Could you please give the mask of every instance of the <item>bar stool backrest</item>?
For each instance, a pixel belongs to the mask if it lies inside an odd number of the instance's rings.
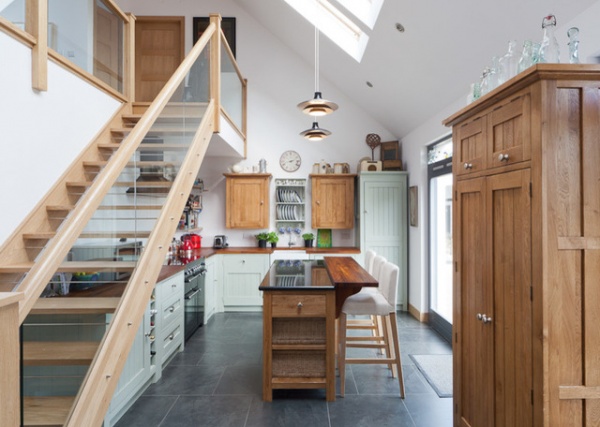
[[[376,255],[376,252],[370,249],[366,251],[365,258],[365,263],[364,267],[367,272],[372,275],[373,269],[373,262]]]
[[[399,267],[391,262],[386,262],[381,268],[379,276],[379,289],[381,293],[385,298],[389,304],[393,307],[395,312],[396,303],[398,283],[399,271]]]
[[[374,259],[373,264],[373,269],[371,274],[375,279],[379,281],[381,267],[387,262],[386,258],[381,255],[377,255]]]

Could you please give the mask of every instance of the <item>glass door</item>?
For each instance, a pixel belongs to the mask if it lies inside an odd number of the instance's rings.
[[[450,137],[434,144],[428,148],[429,212],[429,288],[430,302],[429,313],[431,327],[451,342],[452,325],[452,193],[453,178],[452,173],[452,142]]]

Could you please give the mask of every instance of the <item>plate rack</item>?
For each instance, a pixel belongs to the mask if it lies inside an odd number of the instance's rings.
[[[304,229],[305,223],[306,180],[307,179],[275,179],[275,220],[276,228],[287,227]]]

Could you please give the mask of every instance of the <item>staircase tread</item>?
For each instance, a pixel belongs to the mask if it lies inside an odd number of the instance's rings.
[[[170,151],[181,150],[188,150],[190,145],[186,144],[145,144],[143,143],[138,146],[138,151],[141,147],[141,149],[146,149],[150,151],[158,151],[162,150],[165,151],[172,150]],[[102,143],[98,144],[98,148],[105,149],[117,149],[121,146],[120,143]]]
[[[136,267],[136,262],[132,261],[111,261],[103,260],[95,261],[91,260],[89,261],[72,261],[64,262],[58,267],[57,272],[70,272],[95,271],[126,272],[132,271]],[[33,266],[35,262],[25,262],[21,263],[0,266],[0,273],[21,273],[28,272]]]
[[[109,238],[113,237],[120,238],[145,238],[150,235],[150,231],[139,231],[135,232],[131,231],[110,231],[108,232],[85,232],[79,235],[80,238]],[[46,231],[45,232],[23,233],[22,236],[24,240],[35,240],[44,239],[48,240],[52,238],[56,235],[56,232]]]
[[[46,208],[47,211],[69,211],[74,209],[74,205],[47,205]]]
[[[134,186],[141,187],[171,187],[173,183],[172,181],[145,181],[137,182],[129,181],[127,182],[122,181],[113,183],[113,187],[130,187]],[[67,187],[88,187],[92,185],[94,181],[71,181],[66,183]]]
[[[74,396],[26,396],[23,398],[24,410],[24,426],[63,426],[67,419],[70,410],[75,400]]]
[[[176,163],[172,162],[162,161],[139,161],[137,162],[131,162],[127,163],[127,167],[132,167],[136,166],[138,167],[159,166],[180,166],[181,162]],[[107,165],[109,161],[84,161],[83,163],[84,167],[103,167]]]
[[[95,341],[23,341],[23,363],[27,366],[48,366],[53,365],[58,366],[69,365],[89,365],[91,362],[99,346],[99,342]]]
[[[114,312],[120,300],[120,297],[56,297],[52,298],[39,298],[29,314],[95,314],[110,313]]]

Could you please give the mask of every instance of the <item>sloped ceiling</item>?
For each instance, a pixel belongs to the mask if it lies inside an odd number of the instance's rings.
[[[453,1],[425,0],[415,1],[385,0],[361,63],[356,62],[323,35],[320,44],[320,79],[329,81],[372,115],[398,138],[405,136],[437,112],[467,95],[470,83],[477,81],[484,67],[490,65],[492,56],[501,56],[506,53],[509,39],[517,39],[519,48],[526,39],[540,41],[542,37],[541,23],[543,16],[552,13],[556,15],[559,27],[593,4],[596,0],[507,0],[499,1],[463,0]],[[276,37],[312,65],[314,61],[314,28],[282,0],[234,0]],[[559,33],[557,37],[561,46],[563,61],[567,58],[567,36]],[[395,29],[397,21],[407,29],[403,34]],[[373,84],[372,89],[366,85],[367,80]]]

